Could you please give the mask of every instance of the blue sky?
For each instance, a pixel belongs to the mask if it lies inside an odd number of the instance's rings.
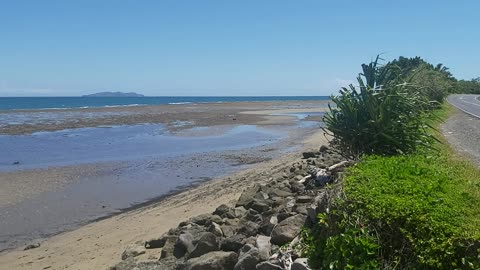
[[[467,79],[480,76],[480,29],[480,1],[290,1],[276,0],[210,1],[206,0],[146,1],[97,0],[93,1],[0,0],[0,96],[69,96],[100,91],[133,91],[156,96],[187,95],[329,95],[354,79],[360,70],[360,64],[371,60],[379,52],[388,60],[401,56],[420,56],[433,63],[444,63],[456,77]]]

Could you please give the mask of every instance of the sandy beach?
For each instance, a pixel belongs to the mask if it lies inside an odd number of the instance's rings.
[[[219,160],[228,160],[230,168],[216,173],[221,177],[213,177],[193,182],[174,192],[171,196],[157,198],[120,214],[107,206],[103,207],[116,215],[76,228],[80,224],[62,229],[68,231],[42,240],[32,241],[42,243],[39,248],[23,251],[23,246],[0,253],[0,269],[106,269],[120,260],[120,255],[126,245],[142,239],[148,239],[161,234],[189,217],[204,213],[210,212],[222,203],[228,203],[237,198],[244,188],[256,182],[266,181],[275,174],[281,174],[288,164],[297,158],[302,149],[315,149],[326,140],[321,130],[316,127],[299,124],[299,119],[308,123],[318,121],[321,117],[315,114],[323,112],[326,107],[326,102],[316,101],[303,101],[301,102],[244,102],[213,104],[156,106],[70,110],[61,111],[60,114],[69,115],[80,112],[97,115],[90,118],[65,118],[54,123],[49,119],[38,119],[18,125],[3,125],[0,130],[4,134],[31,134],[37,132],[115,125],[133,125],[145,123],[159,123],[166,126],[168,133],[181,137],[195,137],[205,131],[206,135],[228,133],[228,126],[253,126],[285,132],[286,135],[274,143],[233,150],[218,151],[210,156],[212,162]],[[101,176],[110,176],[111,172],[127,165],[123,162],[99,162],[90,164],[81,164],[0,172],[0,206],[9,207],[27,202],[47,192],[58,192],[76,183]],[[176,167],[180,172],[185,165],[172,163],[164,169],[170,170]],[[206,166],[199,162],[193,162],[191,168]],[[42,113],[58,113],[42,109]],[[199,127],[215,127],[207,129],[195,129]],[[28,118],[29,111],[22,111]],[[131,173],[127,177],[135,177],[135,173]],[[217,163],[216,167],[221,167],[223,163]]]

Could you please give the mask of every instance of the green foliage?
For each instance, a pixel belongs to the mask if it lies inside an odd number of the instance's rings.
[[[415,85],[406,83],[398,84],[399,70],[392,65],[388,68],[378,68],[379,56],[375,61],[367,65],[362,65],[363,73],[358,76],[358,87],[351,85],[347,88],[343,87],[340,91],[340,95],[331,97],[336,106],[330,107],[330,111],[324,116],[325,131],[332,136],[332,143],[348,156],[357,157],[363,154],[378,154],[387,155],[412,152],[420,145],[427,146],[434,140],[427,132],[428,127],[421,118],[425,113],[424,108],[428,106],[420,92]]]
[[[366,227],[366,223],[362,215],[348,210],[348,204],[340,199],[335,202],[333,210],[327,213],[318,215],[319,222],[312,230],[303,232],[302,239],[308,248],[305,248],[303,255],[308,257],[310,265],[316,269],[379,269],[379,247],[377,237]]]
[[[450,80],[446,74],[437,70],[429,69],[427,65],[422,65],[410,75],[410,83],[416,86],[422,97],[423,96],[429,105],[426,109],[435,109],[439,108],[448,94],[453,92],[453,87],[455,83],[451,80]]]
[[[480,76],[479,78],[473,79],[469,81],[463,80],[458,81],[455,86],[455,92],[459,93],[476,94],[480,94]]]
[[[349,265],[356,269],[480,269],[480,210],[477,206],[480,202],[480,171],[470,164],[451,157],[447,150],[443,149],[439,153],[426,150],[412,154],[389,157],[379,156],[368,156],[348,172],[348,176],[344,180],[344,198],[336,200],[331,211],[319,216],[320,222],[312,231],[309,239],[311,248],[305,250],[312,264],[320,270],[333,265],[333,269],[346,269]]]

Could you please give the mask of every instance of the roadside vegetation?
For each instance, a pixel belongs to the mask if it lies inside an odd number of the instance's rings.
[[[457,91],[463,82],[455,79],[444,65],[432,65],[419,58],[400,58],[381,66],[379,56],[371,64],[362,66],[362,72],[357,79],[358,85],[342,88],[339,95],[331,98],[335,105],[325,117],[325,129],[332,137],[332,143],[347,156],[360,162],[350,168],[343,180],[340,195],[332,201],[328,211],[318,216],[319,222],[311,230],[306,230],[303,236],[304,250],[312,266],[318,269],[480,269],[480,170],[474,165],[455,154],[438,131],[441,121],[447,117],[451,108],[443,102],[446,96]]]

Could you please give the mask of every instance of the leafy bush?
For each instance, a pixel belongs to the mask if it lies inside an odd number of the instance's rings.
[[[306,252],[313,266],[320,269],[379,269],[480,269],[480,210],[477,206],[480,202],[480,172],[470,164],[450,158],[443,149],[441,154],[429,151],[391,157],[375,156],[366,157],[355,167],[350,170],[344,181],[344,198],[337,199],[332,210],[319,216],[320,223],[311,231],[309,248]]]
[[[425,113],[424,109],[427,105],[419,90],[413,84],[398,83],[398,70],[391,65],[389,69],[384,68],[378,69],[378,58],[368,65],[362,65],[363,73],[358,76],[358,89],[352,85],[347,88],[341,88],[339,96],[332,96],[331,100],[336,104],[324,117],[325,131],[332,136],[332,143],[345,154],[352,157],[357,157],[363,154],[378,154],[387,155],[412,152],[420,145],[428,146],[434,138],[427,133],[428,126],[424,124],[422,117]]]

